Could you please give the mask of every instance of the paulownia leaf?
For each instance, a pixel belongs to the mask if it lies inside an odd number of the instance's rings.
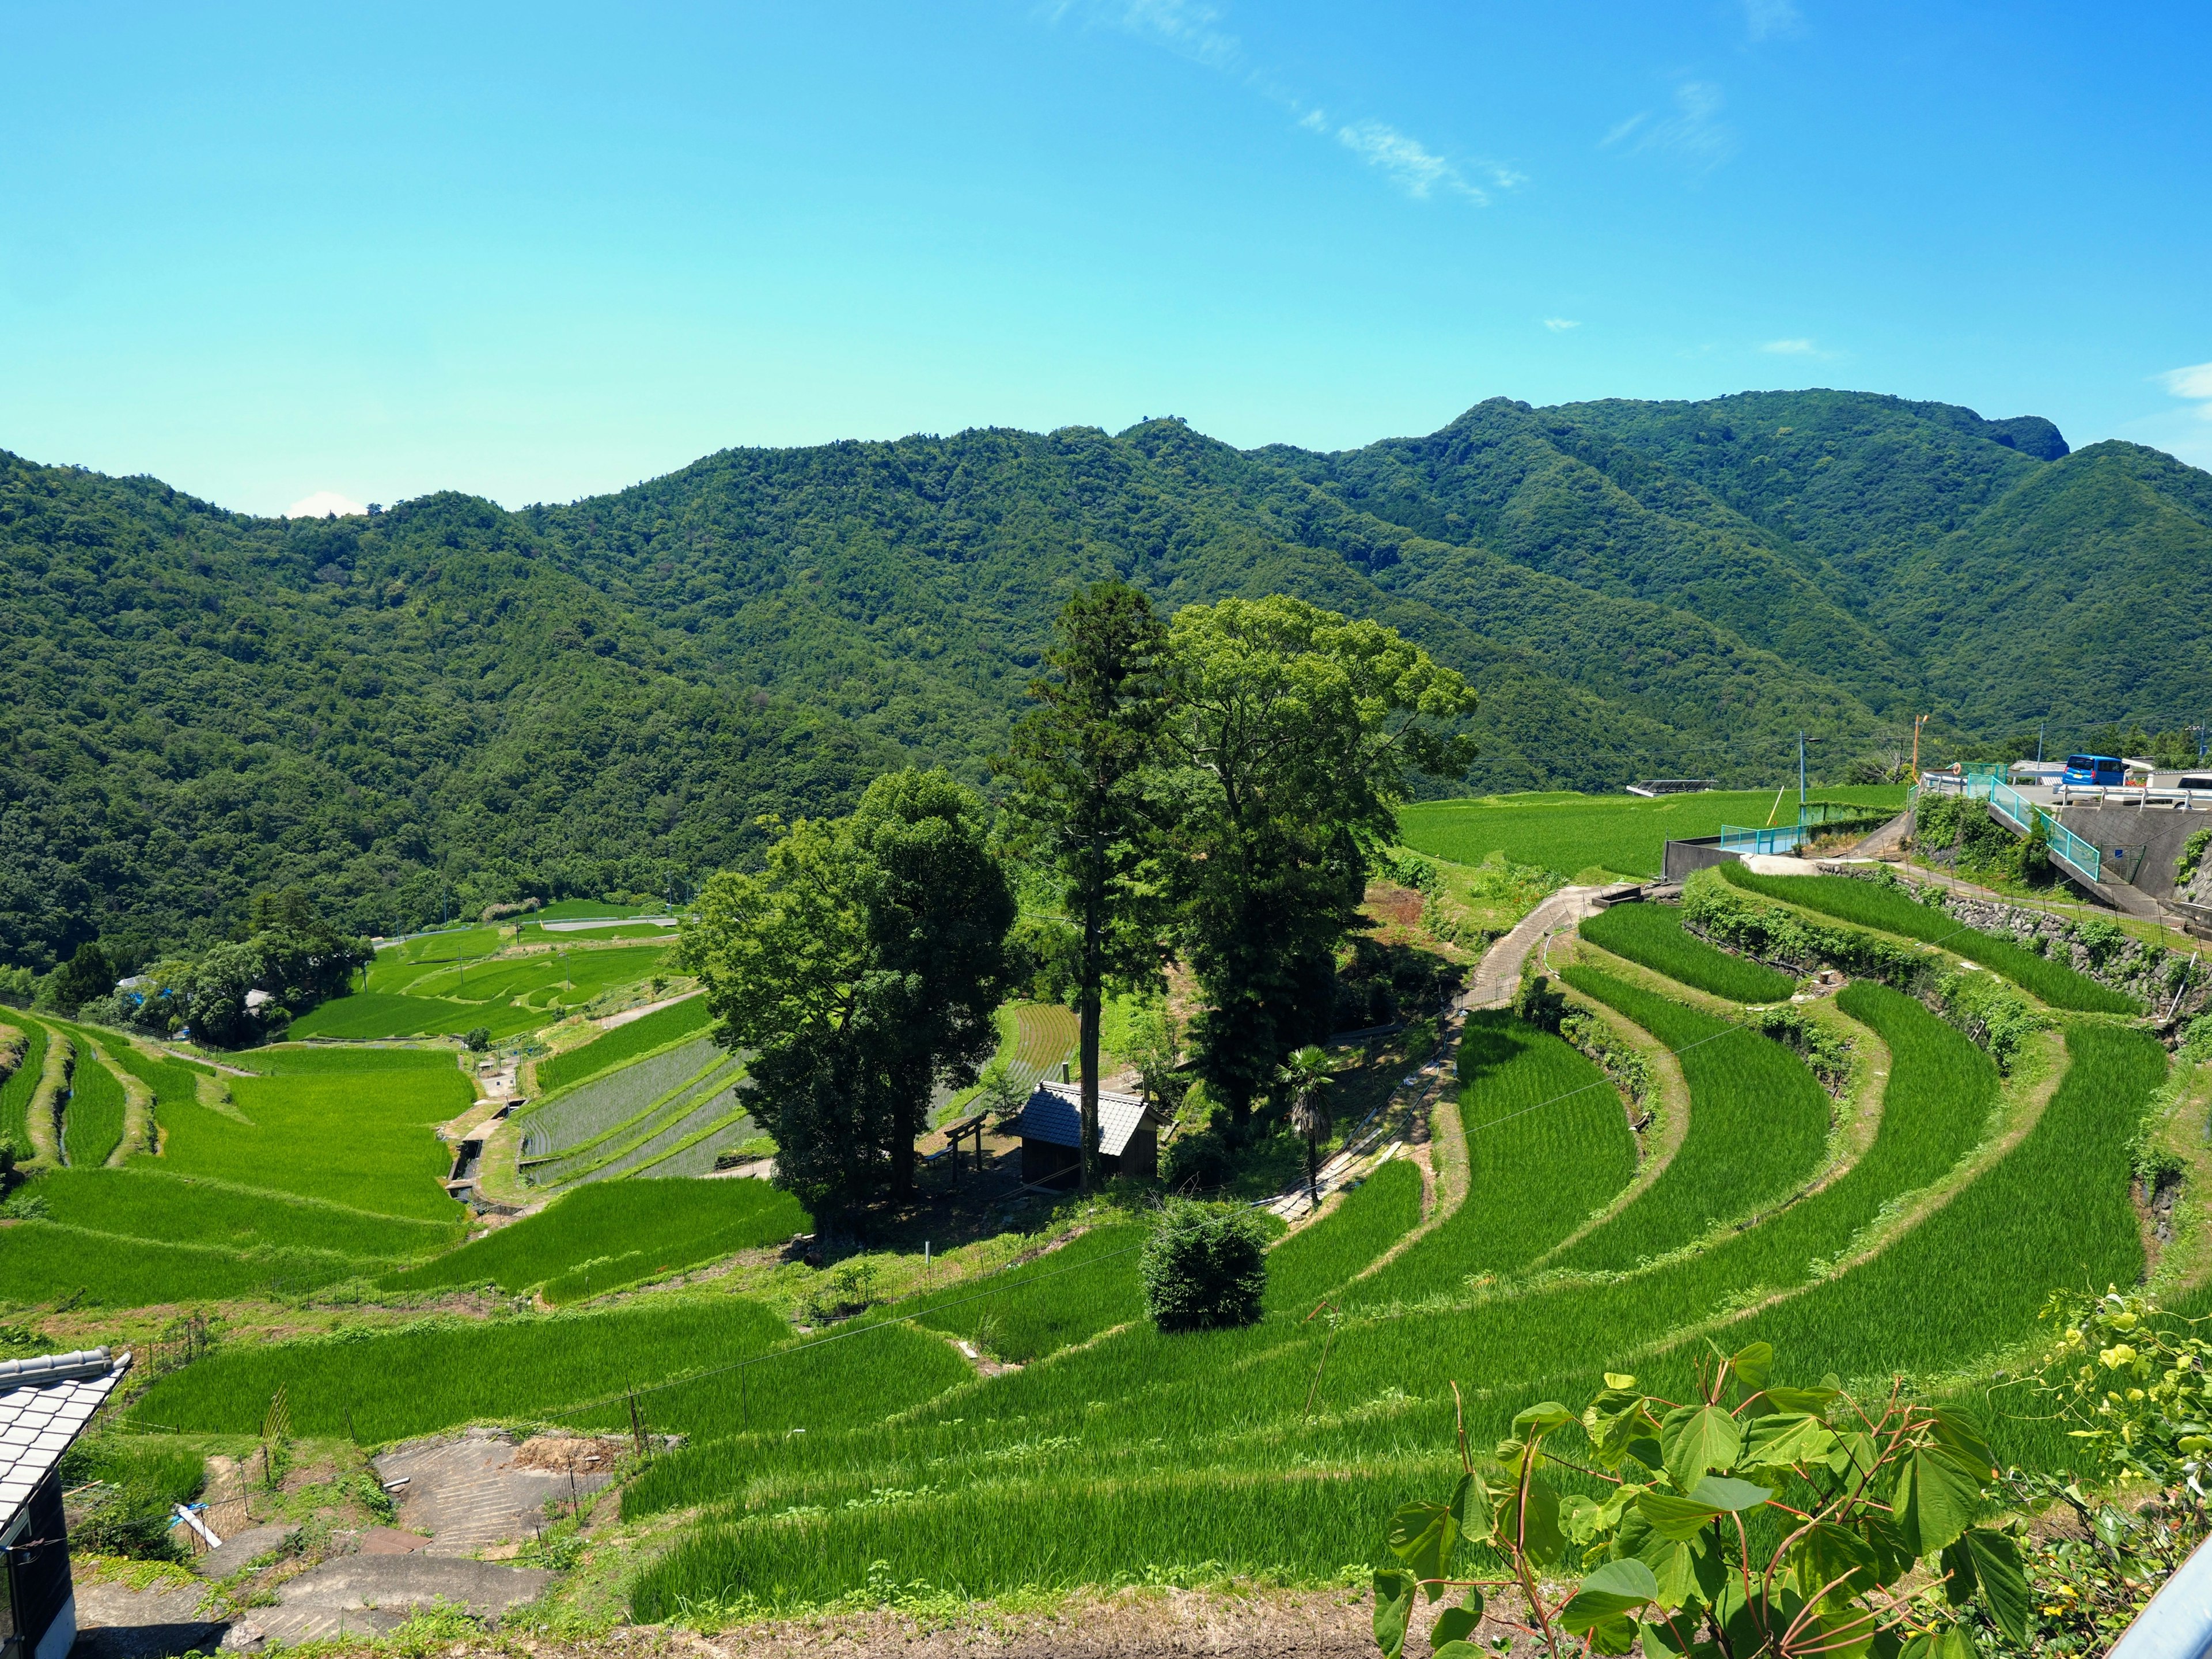
[[[1978,1425],[1963,1413],[1954,1409],[1941,1409],[1929,1413],[1934,1438],[1944,1450],[1976,1473],[1977,1483],[1994,1477],[1994,1455]]]
[[[1551,1431],[1577,1421],[1576,1418],[1565,1406],[1554,1401],[1546,1401],[1525,1409],[1513,1419],[1513,1433],[1524,1442],[1534,1434]]]
[[[1917,1637],[1905,1644],[1899,1659],[1974,1659],[1972,1643],[1962,1626],[1954,1625],[1941,1632]]]
[[[1773,1497],[1772,1490],[1728,1476],[1708,1475],[1698,1480],[1689,1492],[1690,1502],[1730,1512],[1739,1512],[1758,1507]]]
[[[1604,1563],[1588,1575],[1560,1614],[1561,1626],[1571,1633],[1581,1634],[1599,1624],[1657,1600],[1661,1589],[1650,1568],[1639,1559],[1629,1558]]]
[[[1935,1448],[1920,1448],[1905,1456],[1893,1494],[1893,1510],[1910,1549],[1920,1559],[1936,1555],[1960,1535],[1971,1522],[1980,1498],[1981,1478],[1977,1472],[1947,1452]]]
[[[1778,1413],[1759,1418],[1751,1424],[1741,1463],[1746,1467],[1786,1467],[1825,1460],[1835,1445],[1835,1436],[1814,1416],[1795,1413]]]
[[[1373,1620],[1375,1636],[1384,1659],[1400,1659],[1415,1601],[1416,1585],[1413,1575],[1401,1569],[1377,1569],[1373,1577],[1375,1603]]]
[[[1832,1388],[1808,1389],[1778,1387],[1765,1390],[1765,1399],[1777,1413],[1820,1414],[1839,1394],[1841,1390]]]
[[[1874,1552],[1864,1541],[1846,1528],[1826,1522],[1814,1524],[1792,1546],[1790,1560],[1800,1593],[1808,1599],[1820,1597],[1832,1603],[1868,1592],[1876,1584]]]
[[[1962,1540],[1972,1560],[1984,1603],[1998,1625],[2014,1642],[2025,1647],[2027,1642],[2032,1594],[2016,1544],[2011,1537],[1990,1528],[1969,1528]]]
[[[1498,1509],[1498,1530],[1503,1540],[1519,1540],[1522,1550],[1540,1566],[1557,1562],[1566,1548],[1559,1522],[1559,1501],[1557,1494],[1540,1477],[1531,1476],[1528,1482],[1528,1503],[1524,1524],[1519,1486],[1508,1493]]]
[[[1773,1351],[1771,1344],[1763,1340],[1747,1345],[1733,1356],[1729,1363],[1730,1370],[1747,1388],[1755,1392],[1765,1388],[1772,1366]]]
[[[1709,1471],[1732,1466],[1741,1446],[1742,1432],[1740,1424],[1729,1413],[1715,1406],[1679,1407],[1668,1414],[1662,1424],[1661,1440],[1667,1470],[1680,1488],[1686,1490]]]
[[[1624,1614],[1599,1621],[1589,1632],[1592,1652],[1615,1659],[1632,1652],[1637,1641],[1639,1627],[1633,1617]]]
[[[1461,1534],[1461,1523],[1471,1484],[1469,1477],[1462,1475],[1449,1503],[1414,1502],[1401,1506],[1393,1517],[1387,1532],[1388,1547],[1410,1568],[1417,1578],[1428,1583],[1428,1594],[1431,1602],[1440,1598],[1442,1590],[1434,1582],[1444,1578]]]
[[[1719,1507],[1658,1492],[1646,1492],[1637,1499],[1636,1509],[1655,1534],[1667,1540],[1688,1540],[1721,1512]]]
[[[1440,1650],[1449,1643],[1470,1639],[1480,1620],[1484,1602],[1480,1589],[1470,1589],[1458,1606],[1448,1608],[1437,1618],[1431,1629],[1430,1641],[1433,1650]]]

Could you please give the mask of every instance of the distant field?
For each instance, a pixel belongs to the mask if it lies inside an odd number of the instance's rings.
[[[529,913],[526,918],[517,918],[529,921],[622,918],[662,913],[659,908],[609,904],[595,901],[572,899],[558,902]]]
[[[1591,869],[1630,877],[1654,877],[1661,872],[1664,841],[1717,835],[1724,824],[1753,827],[1796,821],[1796,793],[1787,790],[1777,811],[1774,791],[1719,792],[1648,799],[1627,795],[1581,796],[1555,793],[1415,804],[1401,809],[1401,833],[1407,847],[1457,863],[1474,865],[1497,851],[1513,861],[1572,876]],[[1905,791],[1901,785],[1820,790],[1818,799],[1892,811],[1902,810]]]
[[[666,969],[670,953],[667,943],[629,946],[558,944],[549,951],[497,959],[459,958],[453,952],[409,957],[405,951],[435,941],[420,940],[380,953],[362,991],[325,1003],[293,1023],[290,1034],[299,1037],[363,1038],[465,1033],[481,1025],[496,1039],[535,1029],[617,987],[635,983]]]
[[[370,1261],[407,1261],[459,1243],[464,1232],[458,1222],[437,1223],[374,1213],[337,1204],[294,1198],[277,1192],[178,1175],[162,1169],[165,1160],[140,1158],[121,1170],[58,1170],[41,1177],[30,1189],[45,1201],[52,1221],[92,1231],[164,1243],[216,1247],[240,1252],[289,1249],[327,1252]]]

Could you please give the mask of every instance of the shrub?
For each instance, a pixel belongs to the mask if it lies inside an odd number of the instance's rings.
[[[1162,1333],[1233,1328],[1255,1323],[1261,1318],[1267,1282],[1265,1254],[1268,1242],[1267,1229],[1255,1215],[1241,1208],[1170,1200],[1140,1254],[1140,1273],[1147,1312]]]
[[[2036,1012],[2025,996],[1991,972],[1963,970],[1944,975],[1935,988],[1936,999],[1943,1017],[1989,1053],[2000,1072],[2008,1073],[2021,1046],[2033,1033],[2048,1028],[2051,1022]]]
[[[1551,988],[1547,976],[1540,974],[1523,981],[1514,1002],[1515,1012],[1524,1023],[1556,1036],[1569,1009],[1565,994]]]
[[[1168,1144],[1163,1157],[1162,1176],[1170,1191],[1182,1193],[1217,1189],[1228,1182],[1233,1172],[1232,1153],[1219,1135],[1209,1128],[1181,1135]]]

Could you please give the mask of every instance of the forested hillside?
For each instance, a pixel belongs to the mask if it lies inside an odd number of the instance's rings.
[[[2212,676],[2212,479],[2153,451],[2109,442],[2072,455],[2050,423],[1865,394],[1807,391],[1682,404],[1481,404],[1438,433],[1328,456],[1279,447],[1243,453],[1166,419],[1113,434],[1084,428],[723,453],[622,494],[520,512],[442,494],[362,519],[284,523],[227,513],[147,479],[120,480],[0,455],[0,957],[41,969],[95,935],[131,955],[227,931],[259,890],[306,885],[343,927],[378,931],[520,894],[659,893],[750,854],[757,814],[848,809],[870,776],[903,758],[944,762],[981,782],[1071,586],[1118,571],[1165,605],[1282,591],[1390,623],[1471,678],[1483,696],[1471,789],[1613,788],[1637,775],[1694,773],[1743,783],[1779,780],[1802,726],[1829,773],[1875,750],[1911,709],[1937,708],[1960,734],[1998,735],[2048,716],[2055,742],[2109,720],[2179,725]]]

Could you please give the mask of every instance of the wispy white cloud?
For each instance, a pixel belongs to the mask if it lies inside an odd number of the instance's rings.
[[[322,518],[333,514],[338,516],[364,515],[367,507],[335,491],[323,490],[314,493],[294,503],[285,510],[283,516],[289,518]]]
[[[1733,155],[1739,145],[1733,128],[1719,118],[1724,100],[1720,86],[1709,81],[1686,79],[1676,84],[1671,114],[1642,111],[1617,124],[1600,142],[1600,149],[1620,147],[1630,152],[1657,151],[1665,154],[1699,172],[1710,171]]]
[[[1502,163],[1455,158],[1439,152],[1390,123],[1377,119],[1336,121],[1269,71],[1250,64],[1239,37],[1226,26],[1226,7],[1212,0],[1046,0],[1037,12],[1055,23],[1073,13],[1088,26],[1115,28],[1241,79],[1249,88],[1291,112],[1298,129],[1331,137],[1388,177],[1410,197],[1425,199],[1443,192],[1485,206],[1490,200],[1489,190],[1510,191],[1528,183],[1526,175]]]
[[[1338,128],[1338,141],[1370,164],[1383,171],[1410,196],[1425,199],[1439,188],[1458,194],[1478,204],[1487,204],[1489,196],[1468,180],[1455,162],[1430,150],[1418,140],[1382,122],[1369,120]]]
[[[2200,418],[2212,422],[2212,362],[2164,372],[2158,377],[2172,396],[2195,403],[2197,406],[2192,412]]]
[[[1557,332],[1569,331],[1580,326],[1580,320],[1555,317],[1544,319],[1544,325],[1547,330]]]
[[[1793,0],[1742,0],[1747,33],[1752,40],[1757,40],[1797,33],[1802,26],[1802,15]]]
[[[1812,356],[1820,355],[1814,341],[1808,338],[1796,337],[1772,340],[1763,343],[1759,349],[1770,354],[1785,356]]]

